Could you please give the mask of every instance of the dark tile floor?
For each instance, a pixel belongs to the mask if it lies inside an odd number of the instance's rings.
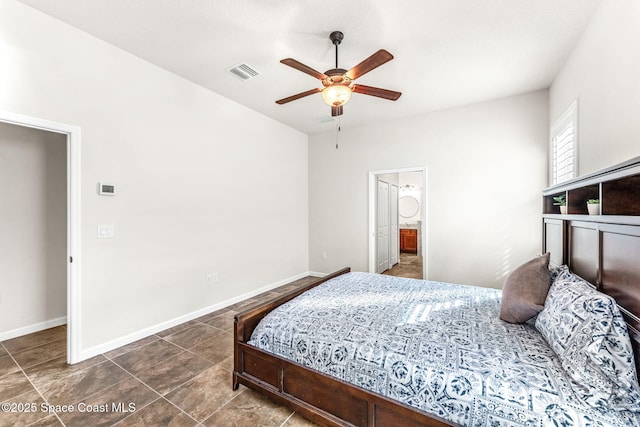
[[[233,366],[233,315],[248,305],[267,299],[307,283],[314,278],[304,278],[229,307],[161,332],[128,345],[74,365],[66,364],[66,327],[62,326],[0,342],[0,427],[13,426],[228,426],[246,427],[265,426],[313,426],[315,425],[290,410],[242,386],[235,392],[231,386],[231,374]]]

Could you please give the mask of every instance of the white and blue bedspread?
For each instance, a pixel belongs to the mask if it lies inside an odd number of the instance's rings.
[[[570,383],[554,353],[532,324],[514,325],[499,320],[500,290],[362,273],[349,273],[328,281],[281,306],[266,316],[253,332],[250,344],[308,367],[456,423],[467,426],[621,426],[638,425],[632,415],[614,411],[603,413],[589,407],[573,394]]]

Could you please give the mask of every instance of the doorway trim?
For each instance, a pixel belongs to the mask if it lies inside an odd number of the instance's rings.
[[[81,164],[81,131],[79,127],[4,111],[0,111],[0,122],[66,135],[67,143],[67,360],[69,364],[80,362],[79,352],[80,348],[81,326],[80,316],[81,264]]]
[[[368,212],[369,218],[368,223],[369,243],[368,247],[369,249],[368,260],[369,272],[376,273],[376,247],[377,243],[376,234],[376,204],[377,176],[380,175],[398,173],[422,172],[422,188],[421,192],[423,207],[421,214],[421,220],[423,225],[421,228],[421,234],[420,238],[422,243],[421,254],[423,258],[423,277],[426,281],[428,277],[428,260],[427,256],[428,252],[427,231],[428,208],[427,189],[427,167],[412,167],[408,168],[402,168],[383,170],[369,171],[368,175],[369,193]]]

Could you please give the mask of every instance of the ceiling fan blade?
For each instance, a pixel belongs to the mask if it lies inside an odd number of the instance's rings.
[[[354,80],[365,74],[370,71],[380,66],[394,58],[392,54],[382,48],[372,55],[364,60],[362,62],[355,66],[345,73],[350,79]]]
[[[352,92],[378,97],[394,101],[400,97],[402,93],[400,92],[368,86],[362,85],[353,85]]]
[[[320,80],[325,80],[328,76],[292,58],[287,58],[280,61],[282,63],[312,76]]]
[[[307,91],[290,96],[276,101],[276,103],[280,105],[299,99],[322,91],[323,90],[319,88],[315,88]]]
[[[331,109],[331,116],[333,117],[338,116],[343,114],[343,107],[342,105],[340,106],[332,106]]]

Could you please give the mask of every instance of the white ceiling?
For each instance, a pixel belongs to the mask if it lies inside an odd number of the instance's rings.
[[[382,47],[391,52],[396,58],[360,78],[357,83],[403,92],[402,98],[395,102],[355,93],[340,119],[342,127],[362,125],[547,88],[554,79],[601,0],[396,0],[350,0],[342,2],[307,0],[20,0],[22,2],[241,104],[309,134],[334,130],[336,122],[318,123],[317,118],[330,118],[330,110],[318,93],[280,107],[275,100],[321,86],[319,80],[280,63],[280,59],[291,57],[321,72],[335,67],[335,50],[328,37],[333,30],[342,31],[346,36],[339,48],[339,67],[349,69]],[[240,63],[246,63],[262,74],[244,82],[225,70]]]

